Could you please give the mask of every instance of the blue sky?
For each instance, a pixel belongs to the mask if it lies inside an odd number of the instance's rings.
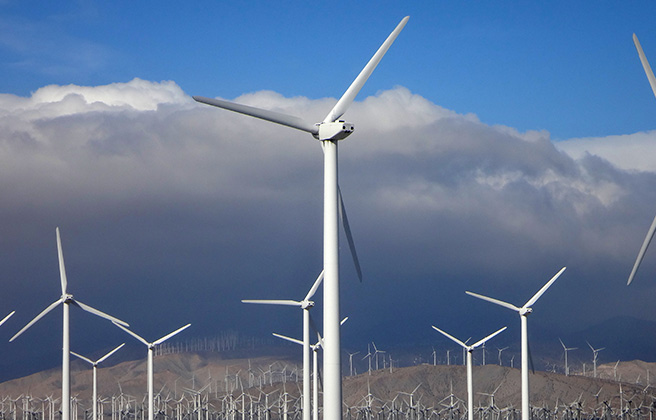
[[[348,254],[343,254],[343,313],[350,316],[344,342],[347,349],[371,339],[388,345],[434,339],[433,323],[458,336],[484,335],[507,323],[509,346],[517,331],[516,318],[465,296],[465,289],[522,304],[564,265],[569,268],[541,300],[533,318],[556,334],[584,329],[620,315],[656,322],[653,303],[656,257],[649,253],[633,286],[624,283],[656,208],[656,104],[630,37],[636,31],[649,58],[656,61],[653,2],[520,2],[285,2],[120,2],[45,3],[0,1],[0,271],[5,287],[0,308],[19,309],[0,334],[16,331],[59,295],[54,227],[61,227],[71,292],[82,301],[130,322],[140,336],[157,337],[189,321],[193,325],[186,334],[197,336],[233,328],[259,335],[301,333],[296,312],[243,307],[240,298],[302,298],[321,267],[321,150],[308,135],[195,103],[190,95],[227,98],[319,122],[394,27],[407,14],[411,19],[345,116],[356,124],[356,132],[340,145],[340,183],[366,280],[355,282]],[[58,317],[53,315],[8,347],[4,363],[35,368],[26,361],[44,348],[53,349],[40,359],[58,364]],[[84,353],[116,347],[123,334],[76,314],[77,326],[74,347]],[[570,346],[585,347],[584,337],[578,337]],[[30,345],[38,336],[44,347]]]

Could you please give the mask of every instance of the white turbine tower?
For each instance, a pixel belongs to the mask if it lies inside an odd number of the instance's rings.
[[[130,330],[119,324],[115,324],[120,328],[147,346],[148,350],[147,366],[148,404],[149,409],[148,416],[148,420],[153,420],[154,416],[153,408],[154,404],[153,379],[153,356],[154,348],[165,341],[189,327],[192,324],[188,324],[172,332],[153,342],[149,342],[140,336]]]
[[[97,413],[98,400],[97,397],[97,366],[125,345],[125,342],[115,348],[111,351],[103,356],[99,360],[93,361],[88,358],[77,353],[71,351],[71,354],[91,364],[93,368],[93,389],[92,393],[93,409],[93,415],[92,420],[98,420]]]
[[[474,415],[473,408],[473,367],[472,354],[475,348],[482,345],[489,340],[506,329],[505,326],[493,333],[471,345],[468,345],[464,342],[454,337],[442,330],[434,326],[431,327],[461,346],[467,351],[467,359],[466,363],[467,367],[467,381],[468,403],[468,420],[473,420]]]
[[[62,387],[61,420],[70,420],[70,340],[69,317],[69,305],[76,306],[95,315],[111,321],[118,325],[130,326],[127,323],[82,303],[74,299],[72,295],[67,292],[67,281],[60,235],[59,228],[56,228],[56,233],[59,265],[61,289],[62,293],[61,297],[46,308],[9,340],[10,342],[14,340],[30,327],[60,304],[62,304],[63,312],[62,355]]]
[[[563,341],[559,338],[559,340],[564,350],[564,356],[565,368],[565,372],[566,376],[569,376],[568,353],[568,351],[572,351],[577,349],[579,348],[568,348],[564,345]]]
[[[644,257],[646,251],[656,231],[656,217],[655,217],[649,229],[638,254],[627,282],[627,286],[630,285]],[[654,94],[656,97],[656,79],[637,37],[634,33],[633,36],[633,40],[639,55],[640,60]]]
[[[529,378],[528,374],[529,368],[528,358],[529,358],[528,342],[527,317],[532,311],[532,307],[537,301],[556,280],[567,267],[563,267],[560,271],[553,276],[538,292],[521,307],[516,306],[506,302],[467,291],[466,293],[470,295],[496,304],[518,312],[520,316],[521,324],[521,367],[522,389],[522,420],[530,420],[529,389]]]
[[[311,300],[323,280],[323,271],[318,277],[305,297],[302,301],[286,300],[242,300],[243,303],[283,305],[300,307],[303,311],[303,368],[303,395],[302,399],[303,405],[303,420],[310,420],[311,416],[310,389],[310,366],[311,362],[310,347],[310,309],[314,306],[314,302]]]
[[[410,17],[405,17],[388,37],[360,73],[333,108],[320,123],[312,124],[297,117],[221,100],[195,96],[196,101],[255,117],[310,133],[323,144],[324,160],[324,236],[323,241],[324,305],[324,418],[328,420],[340,420],[342,413],[342,400],[339,295],[339,258],[338,219],[343,206],[339,197],[338,176],[338,141],[344,139],[353,132],[355,125],[339,120],[353,102],[360,90],[407,22]],[[343,218],[346,234],[353,254],[354,249],[345,217]]]

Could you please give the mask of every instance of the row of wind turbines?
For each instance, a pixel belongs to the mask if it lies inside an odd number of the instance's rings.
[[[297,117],[222,100],[195,96],[196,101],[279,124],[309,133],[320,142],[324,157],[323,270],[303,301],[261,301],[248,303],[265,303],[297,306],[304,310],[303,345],[304,375],[309,375],[310,336],[309,329],[309,309],[314,305],[310,299],[323,281],[323,338],[319,337],[316,345],[323,349],[324,383],[323,415],[326,420],[338,420],[342,419],[342,392],[340,327],[341,321],[339,299],[339,219],[341,218],[358,275],[361,279],[361,273],[338,182],[338,143],[354,133],[354,125],[341,119],[367,80],[406,24],[409,18],[405,16],[391,33],[339,100],[321,122],[312,124]],[[68,292],[59,229],[56,230],[62,295],[9,340],[14,340],[40,319],[60,304],[63,308],[62,383],[62,420],[70,420],[70,388],[69,307],[73,305],[111,322],[147,346],[148,350],[148,366],[149,420],[153,420],[152,399],[152,353],[155,346],[188,328],[188,324],[157,340],[150,342],[128,329],[129,325],[125,322],[76,300]],[[503,301],[470,292],[470,295],[518,312],[522,327],[522,420],[529,419],[527,317],[532,311],[532,306],[563,272],[564,267],[524,305],[519,307]],[[628,282],[632,281],[656,229],[656,217],[639,252]],[[481,345],[503,331],[505,326],[472,345],[468,345],[434,326],[438,331],[465,348],[470,356],[474,348]],[[634,34],[636,46],[653,90],[656,96],[656,80]],[[309,420],[309,398],[303,400],[304,420]],[[309,396],[309,377],[304,376],[304,396]],[[104,359],[94,362],[86,358],[94,367]]]

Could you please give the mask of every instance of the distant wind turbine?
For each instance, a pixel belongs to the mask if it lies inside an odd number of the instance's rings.
[[[63,313],[62,354],[62,400],[61,409],[62,411],[61,420],[70,420],[70,408],[71,404],[70,391],[70,338],[69,315],[69,305],[76,306],[88,312],[111,321],[118,325],[125,326],[130,326],[127,323],[105,313],[91,307],[73,298],[73,296],[67,292],[67,281],[59,228],[56,228],[56,233],[61,289],[62,293],[61,297],[46,308],[9,340],[10,342],[14,340],[49,312],[62,303]]]
[[[97,411],[98,402],[97,395],[97,366],[125,345],[125,343],[121,344],[97,360],[93,361],[88,358],[77,353],[71,351],[71,354],[91,364],[93,368],[93,389],[92,393],[93,409],[93,415],[92,420],[98,420]]]
[[[529,360],[527,321],[527,317],[532,311],[532,306],[558,278],[564,271],[567,267],[563,267],[560,271],[553,276],[538,292],[521,307],[502,301],[467,291],[466,293],[477,298],[508,308],[519,313],[521,322],[521,367],[522,389],[522,420],[530,420],[529,390],[529,378],[528,373],[529,369],[528,358]]]
[[[656,231],[656,217],[655,217],[649,229],[637,256],[627,282],[627,286],[631,284],[644,257],[647,249]],[[656,97],[656,79],[644,52],[637,37],[634,32],[633,37],[634,43],[639,55],[640,60],[654,94]]]
[[[577,349],[579,348],[568,348],[564,345],[563,341],[559,338],[559,342],[560,342],[563,348],[564,352],[565,372],[566,376],[569,376],[568,353],[568,351],[572,351]]]
[[[486,342],[506,329],[505,326],[493,333],[471,345],[468,345],[464,342],[454,337],[440,329],[434,326],[431,327],[461,346],[467,351],[467,381],[468,403],[468,420],[473,420],[474,416],[473,403],[473,367],[472,354],[475,348],[482,345]]]
[[[120,328],[147,346],[148,350],[147,368],[148,382],[147,381],[148,389],[148,405],[149,409],[148,416],[148,420],[153,420],[154,416],[154,403],[153,380],[153,356],[154,348],[158,345],[179,333],[189,327],[192,324],[188,324],[172,332],[153,342],[149,342],[143,338],[122,325],[114,323]]]
[[[593,377],[597,379],[597,367],[598,353],[603,350],[605,349],[605,347],[597,349],[594,348],[590,343],[586,341],[586,342],[592,351],[593,353]]]
[[[297,117],[221,100],[194,96],[196,101],[265,120],[310,133],[322,143],[324,155],[324,236],[323,243],[324,301],[324,375],[324,418],[328,420],[340,420],[342,416],[342,388],[341,365],[339,278],[339,243],[338,220],[341,213],[347,239],[360,277],[361,275],[338,186],[338,141],[346,138],[354,131],[354,124],[339,120],[348,109],[367,80],[406,24],[409,18],[405,16],[384,42],[322,122],[315,124],[309,123]]]

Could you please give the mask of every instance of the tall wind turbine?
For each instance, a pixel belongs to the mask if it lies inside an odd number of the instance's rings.
[[[130,326],[127,323],[89,306],[73,298],[73,296],[67,292],[67,281],[60,235],[59,228],[56,228],[56,233],[61,289],[62,293],[61,297],[46,308],[9,340],[10,342],[14,340],[30,327],[60,304],[62,304],[63,312],[62,355],[62,398],[61,409],[62,413],[61,420],[70,420],[70,345],[69,312],[69,305],[76,306],[95,315],[111,321],[118,325]]]
[[[475,348],[482,345],[489,340],[506,329],[505,326],[493,333],[471,345],[468,345],[464,342],[454,337],[440,329],[434,326],[431,327],[445,336],[463,347],[467,352],[467,381],[468,403],[468,420],[473,420],[474,416],[473,403],[473,369],[472,354]]]
[[[154,410],[153,374],[153,358],[154,348],[158,345],[179,333],[189,327],[192,324],[188,324],[172,332],[153,342],[149,342],[140,336],[123,326],[115,323],[120,328],[147,346],[148,350],[147,369],[148,379],[147,377],[148,385],[148,405],[149,409],[148,416],[148,420],[153,420],[154,416],[153,408]]]
[[[604,347],[597,349],[595,349],[590,343],[586,341],[586,342],[592,351],[593,353],[593,377],[597,379],[597,367],[598,353],[606,348]]]
[[[97,411],[98,402],[97,395],[97,366],[125,345],[125,343],[121,344],[97,360],[93,361],[88,358],[77,353],[71,351],[71,354],[91,364],[93,368],[93,389],[92,393],[93,409],[93,415],[92,420],[98,420]]]
[[[649,229],[638,254],[627,282],[627,286],[630,285],[644,257],[646,251],[656,231],[656,217],[655,217]],[[656,79],[637,37],[634,33],[633,36],[633,40],[639,55],[640,60],[654,94],[656,97]]]
[[[528,361],[529,357],[528,344],[527,317],[532,311],[532,307],[537,301],[564,271],[567,267],[563,267],[560,271],[553,276],[538,292],[521,307],[518,307],[512,304],[492,298],[467,291],[466,293],[470,295],[496,304],[518,312],[520,316],[521,324],[521,367],[522,389],[522,420],[530,420],[529,391],[529,365]]]
[[[314,306],[314,302],[311,300],[323,280],[323,271],[318,277],[305,297],[302,301],[286,300],[242,300],[243,303],[265,304],[295,306],[300,307],[303,311],[303,395],[302,400],[303,406],[303,420],[310,420],[311,416],[310,387],[310,366],[311,362],[310,347],[310,309]]]
[[[382,58],[410,18],[405,16],[388,37],[360,73],[333,108],[320,123],[312,124],[297,117],[221,100],[195,96],[197,101],[293,128],[310,133],[322,143],[324,155],[324,236],[323,240],[324,304],[324,415],[327,420],[340,420],[342,415],[341,359],[339,297],[339,247],[338,222],[340,210],[343,214],[343,205],[339,197],[338,178],[338,141],[346,138],[354,131],[354,125],[340,120]],[[354,249],[346,218],[342,218],[352,254]]]
[[[559,340],[564,350],[565,373],[567,377],[568,375],[569,377],[568,355],[568,351],[570,351],[578,349],[579,348],[568,348],[564,345],[563,341],[559,338]]]

